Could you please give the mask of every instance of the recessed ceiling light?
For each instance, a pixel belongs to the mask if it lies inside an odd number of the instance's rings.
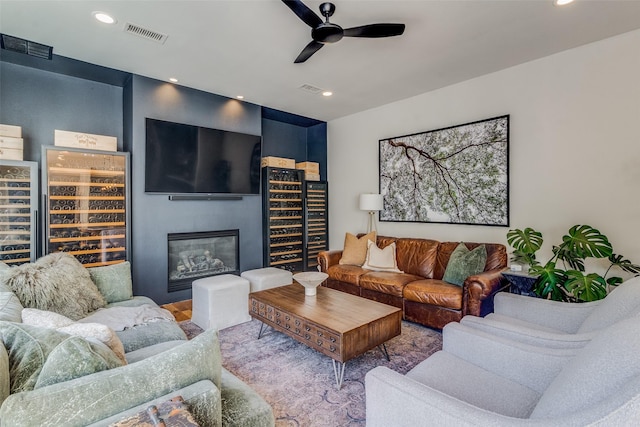
[[[99,21],[103,23],[109,24],[113,24],[116,23],[116,19],[104,12],[96,11],[98,12],[93,12],[93,16]]]
[[[554,4],[557,6],[561,6],[569,4],[573,2],[575,0],[554,0]]]
[[[178,79],[176,78],[171,77],[173,78],[169,78],[169,81],[173,83],[177,83],[178,81]]]
[[[242,95],[237,95],[236,98],[240,100],[244,99],[244,96]]]
[[[332,96],[334,94],[330,91],[325,91],[321,93],[323,94],[322,95],[326,97]]]

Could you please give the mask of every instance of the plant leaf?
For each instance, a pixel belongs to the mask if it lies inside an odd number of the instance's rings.
[[[586,302],[599,300],[605,298],[607,294],[607,285],[604,278],[598,274],[592,273],[586,275],[579,271],[575,270],[570,270],[566,272],[567,280],[564,285],[567,290],[572,293],[577,300]]]
[[[609,257],[612,253],[613,249],[607,237],[598,230],[588,225],[575,225],[569,230],[568,235],[563,236],[563,242],[561,246],[574,253],[581,258],[591,257],[598,258],[602,258]]]
[[[507,241],[514,249],[524,254],[532,255],[539,250],[543,242],[542,234],[527,226],[524,231],[519,229],[510,230],[507,234]]]
[[[607,284],[611,286],[617,286],[623,282],[622,278],[618,277],[611,277],[606,280]]]
[[[631,261],[624,259],[622,255],[611,254],[608,258],[612,265],[621,268],[623,271],[631,273],[636,274],[640,273],[640,265],[634,264]]]
[[[585,271],[584,260],[576,253],[561,245],[562,246],[555,246],[552,248],[553,252],[557,257],[560,260],[569,265],[570,268],[581,271]]]
[[[530,273],[539,276],[534,285],[534,292],[541,297],[547,298],[558,301],[563,301],[567,300],[565,293],[561,289],[562,284],[566,281],[565,271],[555,268],[555,263],[549,262],[544,266],[537,265],[530,268]]]

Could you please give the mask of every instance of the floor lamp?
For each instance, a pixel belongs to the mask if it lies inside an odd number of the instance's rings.
[[[377,211],[381,211],[383,208],[383,196],[379,194],[373,194],[369,193],[367,194],[361,194],[359,201],[359,208],[364,211],[368,211],[369,216],[367,233],[376,230],[375,219],[374,215]]]

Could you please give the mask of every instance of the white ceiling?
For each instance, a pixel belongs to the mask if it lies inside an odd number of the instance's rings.
[[[389,103],[598,40],[640,28],[640,0],[579,0],[565,7],[554,6],[551,0],[509,0],[495,1],[473,0],[429,0],[395,1],[335,0],[337,10],[331,20],[344,28],[379,22],[405,23],[406,29],[403,36],[380,39],[345,38],[336,44],[326,46],[303,64],[292,62],[310,39],[310,29],[279,0],[63,1],[0,0],[0,32],[52,46],[55,54],[162,80],[175,76],[182,85],[230,97],[243,94],[246,101],[326,121]],[[123,27],[128,22],[169,35],[163,45],[124,32]],[[96,22],[90,13],[97,10],[111,13],[119,22],[111,26]],[[299,87],[304,84],[333,91],[335,96],[327,98],[302,91]],[[317,12],[320,1],[306,0],[305,4]]]

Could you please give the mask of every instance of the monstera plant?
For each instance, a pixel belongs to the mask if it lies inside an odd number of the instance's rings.
[[[543,265],[536,258],[536,252],[542,247],[543,237],[541,233],[531,228],[510,230],[507,234],[507,241],[514,249],[512,261],[525,263],[529,265],[529,273],[537,277],[533,290],[538,295],[545,298],[561,301],[574,302],[594,301],[605,298],[609,287],[618,285],[624,280],[620,277],[606,277],[614,266],[628,273],[636,274],[640,273],[640,266],[613,253],[613,248],[607,237],[598,230],[588,225],[575,225],[569,229],[568,233],[562,237],[562,242],[552,248],[553,256]],[[607,258],[610,265],[602,276],[596,273],[586,273],[585,268],[585,262],[586,258]]]

